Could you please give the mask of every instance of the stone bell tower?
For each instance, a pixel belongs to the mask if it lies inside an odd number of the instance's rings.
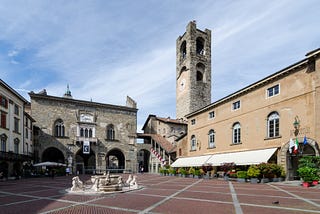
[[[196,28],[196,22],[192,21],[187,25],[185,33],[177,38],[176,43],[176,119],[184,118],[188,114],[193,112],[210,104],[211,102],[211,31],[207,29],[203,31]]]

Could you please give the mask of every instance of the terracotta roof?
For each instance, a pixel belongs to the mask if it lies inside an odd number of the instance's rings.
[[[168,123],[183,124],[187,124],[187,122],[185,121],[180,120],[176,119],[171,119],[170,117],[166,118],[161,117],[157,117],[155,118],[163,122]]]
[[[166,152],[170,153],[175,151],[176,150],[176,146],[172,144],[163,137],[161,135],[155,134],[149,134],[141,133],[137,133],[137,136],[142,138],[149,137],[151,138],[161,146]]]
[[[172,119],[169,117],[166,118],[162,117],[158,117],[155,115],[150,114],[144,124],[142,128],[142,130],[144,130],[146,126],[148,123],[148,122],[151,118],[155,118],[157,120],[161,121],[165,123],[172,123],[182,125],[187,125],[187,122],[185,121],[180,120],[176,119]]]

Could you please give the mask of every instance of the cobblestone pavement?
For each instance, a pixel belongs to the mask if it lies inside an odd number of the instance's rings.
[[[154,175],[150,174],[137,174],[138,184],[144,187],[140,189],[126,193],[122,193],[99,195],[85,195],[67,194],[65,190],[71,187],[71,177],[41,178],[24,179],[20,180],[0,182],[0,213],[6,214],[17,213],[21,214],[38,213],[66,213],[70,214],[79,213],[180,213],[186,214],[193,213],[222,213],[233,214],[252,213],[257,214],[272,213],[283,214],[320,213],[320,185],[310,188],[301,187],[299,182],[285,182],[261,184],[240,183],[227,181],[216,179],[200,179],[176,177]],[[88,180],[89,176],[79,176],[82,181]],[[124,174],[124,181],[128,175]]]

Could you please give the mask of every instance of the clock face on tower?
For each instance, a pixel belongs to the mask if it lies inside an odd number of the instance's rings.
[[[181,79],[181,81],[179,83],[179,87],[180,91],[183,91],[185,87],[186,83],[185,79]]]

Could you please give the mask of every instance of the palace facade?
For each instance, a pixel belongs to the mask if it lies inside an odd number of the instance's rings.
[[[31,103],[31,114],[35,120],[35,143],[37,146],[35,149],[39,157],[36,162],[52,161],[66,164],[71,173],[101,173],[107,171],[122,172],[127,171],[136,172],[137,166],[136,132],[137,122],[137,112],[136,103],[128,96],[126,106],[113,105],[73,99],[69,87],[63,97],[49,96],[45,90],[39,93],[29,92]]]

